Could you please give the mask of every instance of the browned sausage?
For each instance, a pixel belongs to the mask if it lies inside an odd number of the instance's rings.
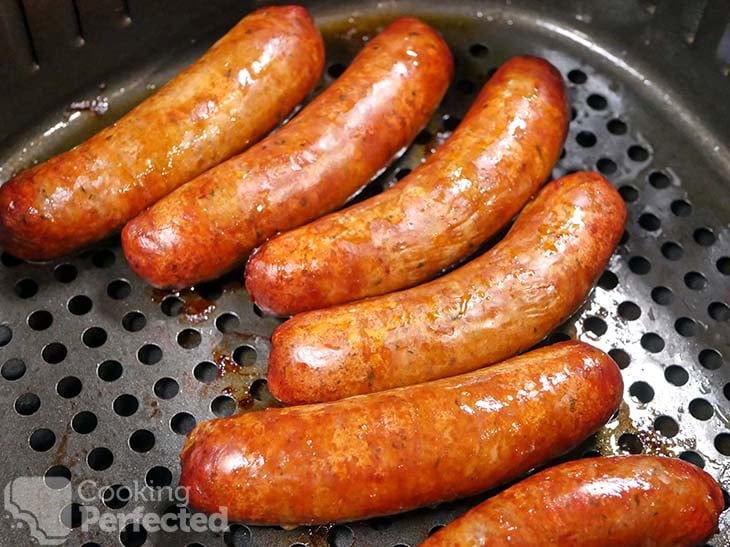
[[[406,385],[458,374],[508,358],[534,345],[577,309],[604,268],[623,231],[626,214],[625,204],[616,190],[598,174],[583,171],[548,184],[531,203],[527,205],[505,238],[487,253],[456,270],[425,285],[356,303],[300,314],[280,326],[273,335],[268,374],[270,392],[285,403],[317,402]]]
[[[52,259],[81,248],[114,232],[142,210],[185,182],[255,142],[282,120],[306,95],[320,79],[324,64],[324,48],[321,36],[305,9],[297,6],[260,8],[242,20],[198,61],[121,119],[77,147],[18,175],[0,187],[0,244],[10,253],[29,260]]]
[[[213,169],[181,188],[129,223],[123,231],[124,251],[133,269],[154,286],[179,288],[218,276],[243,261],[252,249],[277,232],[298,226],[341,205],[391,160],[395,154],[410,142],[429,118],[447,89],[452,73],[452,58],[448,47],[436,31],[417,19],[400,18],[369,42],[339,79],[284,127],[247,152]]]
[[[533,351],[494,367],[461,376],[323,404],[271,409],[198,424],[187,440],[181,457],[182,469],[180,484],[189,488],[190,506],[211,513],[225,505],[230,519],[258,524],[309,524],[354,520],[395,513],[480,492],[523,474],[530,469],[573,448],[607,421],[622,399],[622,380],[617,366],[605,353],[582,342],[568,342]]]
[[[504,64],[488,82],[455,132],[425,163],[391,189],[371,199],[273,239],[254,254],[246,267],[246,285],[254,301],[263,309],[282,315],[289,315],[410,287],[434,277],[439,271],[465,257],[508,222],[547,179],[564,143],[569,119],[569,113],[563,81],[558,71],[546,61],[532,57],[517,57]]]
[[[691,547],[700,544],[714,532],[724,505],[722,491],[715,481],[704,471],[682,460],[653,456],[625,456],[619,457],[585,459],[566,463],[538,473],[481,504],[422,543],[420,547],[486,547],[551,545],[565,547]]]

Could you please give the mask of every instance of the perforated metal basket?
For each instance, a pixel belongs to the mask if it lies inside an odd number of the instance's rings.
[[[579,338],[610,352],[622,368],[626,386],[625,401],[617,417],[573,454],[653,453],[675,455],[699,465],[730,488],[730,374],[726,360],[730,352],[730,152],[730,3],[723,1],[512,2],[307,2],[327,40],[328,68],[321,87],[328,85],[366,40],[397,13],[422,16],[444,34],[457,59],[456,79],[437,114],[409,151],[363,192],[361,200],[402,177],[450,133],[494,68],[514,54],[543,55],[561,69],[569,86],[574,115],[564,153],[553,175],[580,169],[597,169],[618,187],[630,210],[626,232],[604,275],[582,309],[547,340]],[[146,502],[124,501],[136,485],[175,486],[179,476],[178,456],[185,435],[196,422],[273,405],[264,380],[271,332],[278,322],[257,312],[241,285],[240,272],[181,293],[156,292],[131,273],[115,239],[66,260],[40,265],[25,264],[4,253],[0,267],[0,432],[2,477],[9,482],[20,476],[47,477],[38,496],[51,498],[57,482],[69,477],[75,489],[86,479],[105,489],[102,499],[80,500],[62,510],[70,545],[283,545],[415,545],[485,496],[350,525],[289,530],[231,525],[225,533],[155,533],[124,528],[121,533],[79,527],[90,507],[123,515],[139,505],[149,512],[179,514],[179,507],[163,495]],[[184,1],[102,0],[0,0],[0,180],[77,142],[112,121],[204,51],[208,45],[255,5],[235,0]],[[0,523],[0,545],[30,545],[28,527],[12,517],[7,508]],[[730,525],[725,515],[712,546],[730,545]],[[106,115],[85,110],[108,104]]]

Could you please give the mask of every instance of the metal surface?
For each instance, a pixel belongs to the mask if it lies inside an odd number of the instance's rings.
[[[329,60],[325,86],[376,27],[400,12],[423,16],[443,32],[458,59],[455,83],[431,124],[410,150],[363,193],[364,197],[393,182],[447,136],[493,68],[515,53],[544,55],[561,69],[569,84],[574,113],[565,153],[553,175],[577,169],[599,169],[620,189],[630,209],[626,233],[598,286],[577,315],[549,338],[577,337],[611,352],[624,371],[626,398],[619,415],[574,454],[637,452],[677,455],[702,466],[730,489],[730,343],[730,168],[730,111],[728,69],[726,2],[656,3],[627,1],[589,7],[582,2],[533,3],[512,1],[423,6],[402,1],[353,6],[324,2],[310,6],[327,38]],[[92,478],[99,486],[175,485],[179,475],[178,452],[192,423],[271,404],[264,380],[270,333],[278,322],[257,315],[236,275],[175,295],[152,290],[130,272],[115,239],[76,257],[46,265],[24,264],[3,253],[0,273],[0,407],[5,410],[0,432],[3,454],[0,470],[6,481],[21,475],[70,475],[73,486]],[[41,18],[45,36],[36,35],[38,2],[24,2],[27,18],[36,13],[28,49],[17,21],[19,2],[0,1],[0,19],[14,43],[2,65],[11,82],[3,92],[0,181],[32,162],[66,148],[115,118],[193,59],[245,11],[240,2],[196,3],[186,24],[161,2],[112,2],[74,2],[96,13],[86,21],[83,8],[76,10],[85,41],[69,46],[78,56],[48,42],[69,38],[50,29],[64,19]],[[484,497],[362,523],[290,531],[234,525],[224,534],[128,534],[70,531],[68,545],[262,545],[414,545]],[[141,504],[149,512],[178,511],[170,500],[122,503],[123,489],[106,501],[120,515]],[[110,112],[103,116],[63,111],[71,101],[100,95],[109,99]],[[0,521],[1,545],[28,545],[28,534],[5,513]],[[116,40],[129,49],[117,59],[94,57],[89,48],[117,52],[109,43]],[[712,546],[730,545],[730,522],[725,514]],[[32,112],[17,108],[35,98],[40,107]],[[102,10],[122,17],[117,26]],[[168,36],[158,30],[163,23],[171,29]],[[107,507],[98,499],[85,505]]]

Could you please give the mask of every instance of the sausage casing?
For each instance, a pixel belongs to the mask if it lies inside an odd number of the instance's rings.
[[[480,492],[512,479],[574,447],[605,423],[619,406],[624,388],[618,367],[605,353],[584,343],[571,341],[532,351],[501,364],[461,376],[327,403],[271,409],[201,423],[190,433],[182,453],[180,485],[188,487],[190,506],[210,513],[225,505],[232,520],[261,524],[309,524],[354,520],[395,513]]]
[[[413,286],[432,278],[443,269],[461,260],[508,223],[548,178],[563,146],[569,121],[569,110],[563,81],[559,72],[545,60],[532,57],[516,57],[505,63],[486,84],[462,122],[448,140],[420,166],[392,188],[375,197],[273,239],[260,248],[250,259],[246,271],[246,285],[254,300],[261,308],[282,316],[330,306]]]
[[[268,374],[269,388],[275,396],[285,403],[316,402],[411,384],[462,373],[513,356],[540,341],[579,307],[605,266],[622,233],[626,215],[625,203],[612,185],[597,173],[580,172],[549,183],[524,209],[504,239],[486,253],[443,277],[418,287],[358,302],[300,314],[279,326],[273,335]]]
[[[0,243],[8,252],[28,260],[53,259],[88,245],[115,232],[139,212],[182,184],[252,144],[274,127],[301,101],[319,80],[324,66],[324,48],[322,39],[306,9],[296,6],[262,8],[247,16],[214,45],[205,55],[121,119],[73,149],[19,174],[0,187]]]
[[[692,547],[705,541],[717,527],[719,515],[724,506],[722,491],[715,481],[704,471],[682,460],[663,457],[637,456],[594,458],[572,461],[543,471],[515,485],[476,507],[426,540],[420,547],[484,547],[552,545],[570,547],[633,547],[656,546]]]
[[[179,288],[219,276],[245,259],[252,249],[276,233],[298,226],[337,207],[366,183],[412,140],[431,115],[445,93],[452,74],[453,61],[447,45],[436,31],[417,19],[402,16],[367,44],[338,79],[285,126],[246,152],[216,167],[180,188],[133,220],[123,229],[122,240],[125,254],[132,268],[154,286]]]

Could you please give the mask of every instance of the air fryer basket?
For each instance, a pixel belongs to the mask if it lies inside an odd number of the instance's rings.
[[[375,30],[399,13],[419,15],[442,31],[457,59],[456,78],[442,106],[408,152],[363,192],[367,197],[398,179],[448,136],[494,68],[512,55],[528,53],[546,57],[561,70],[568,84],[574,114],[563,156],[553,176],[580,169],[597,169],[617,185],[629,208],[626,232],[605,273],[581,310],[547,340],[579,338],[610,352],[624,372],[625,400],[617,417],[573,454],[653,453],[678,456],[704,468],[730,489],[730,327],[730,79],[730,1],[626,0],[611,2],[505,0],[436,2],[307,2],[327,40],[328,67],[320,88],[329,84]],[[8,481],[19,476],[69,476],[75,487],[88,478],[110,488],[104,501],[83,502],[107,511],[128,512],[139,502],[123,503],[133,484],[176,485],[180,473],[178,457],[185,435],[196,422],[274,404],[264,382],[270,334],[278,322],[257,312],[242,286],[240,272],[180,293],[154,291],[130,271],[115,238],[79,255],[48,264],[27,264],[3,253],[0,269],[0,402],[1,475]],[[0,181],[19,169],[67,148],[114,120],[204,51],[211,42],[257,4],[235,0],[184,1],[110,0],[0,0]],[[232,524],[224,534],[103,533],[72,528],[67,545],[313,545],[416,545],[430,533],[481,500],[483,496],[360,523],[290,530]],[[5,514],[0,523],[0,545],[29,545],[28,532]],[[712,546],[730,545],[730,519],[725,515]],[[106,114],[70,109],[71,103],[96,98]],[[172,502],[161,500],[143,503],[146,512],[179,512]],[[85,509],[76,505],[64,510],[64,521],[77,527]]]

